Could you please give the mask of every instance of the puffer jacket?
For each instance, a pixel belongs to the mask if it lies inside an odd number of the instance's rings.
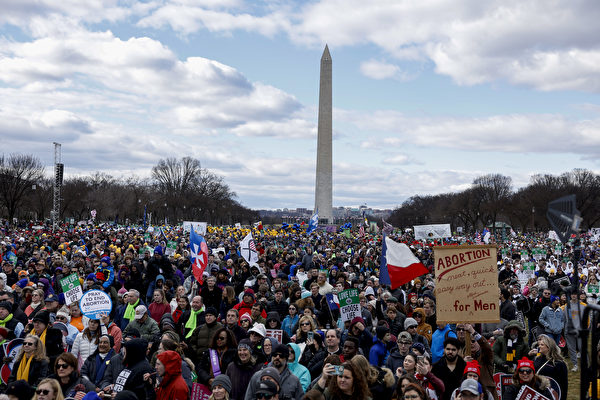
[[[182,376],[181,362],[182,362],[180,355],[174,351],[165,351],[157,356],[158,360],[164,365],[165,373],[159,386],[156,392],[156,400],[187,400],[190,394],[188,386]]]
[[[91,355],[96,351],[97,347],[97,339],[95,338],[89,339],[87,335],[84,334],[85,331],[78,334],[75,339],[73,345],[71,352],[76,357],[78,358],[78,370],[82,370],[81,369],[84,363],[88,358]]]

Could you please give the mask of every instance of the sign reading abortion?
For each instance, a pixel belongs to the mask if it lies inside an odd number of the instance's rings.
[[[474,245],[470,246],[438,246],[434,247],[435,265],[435,277],[436,281],[435,292],[437,303],[438,322],[453,323],[490,323],[499,322],[499,300],[497,258],[497,250],[495,245]]]
[[[95,290],[90,290],[83,294],[79,303],[82,314],[91,319],[99,320],[102,314],[109,314],[112,308],[112,302],[109,295],[102,291],[93,289]]]

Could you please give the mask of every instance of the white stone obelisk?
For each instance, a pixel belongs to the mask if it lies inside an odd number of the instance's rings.
[[[320,70],[318,125],[317,159],[316,170],[315,207],[318,212],[320,222],[333,223],[332,196],[332,60],[327,44],[321,57]]]

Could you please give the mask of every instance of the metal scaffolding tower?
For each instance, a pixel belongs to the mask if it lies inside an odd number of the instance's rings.
[[[61,186],[62,188],[63,178],[64,166],[61,162],[61,144],[53,141],[54,147],[54,163],[55,179],[53,193],[53,204],[52,219],[52,223],[53,233],[57,229],[60,218]]]

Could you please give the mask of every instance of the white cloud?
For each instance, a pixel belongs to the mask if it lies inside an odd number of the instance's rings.
[[[397,77],[400,72],[400,68],[396,65],[388,63],[375,60],[369,60],[360,64],[360,69],[361,73],[366,76],[370,78],[379,80],[393,78]]]

